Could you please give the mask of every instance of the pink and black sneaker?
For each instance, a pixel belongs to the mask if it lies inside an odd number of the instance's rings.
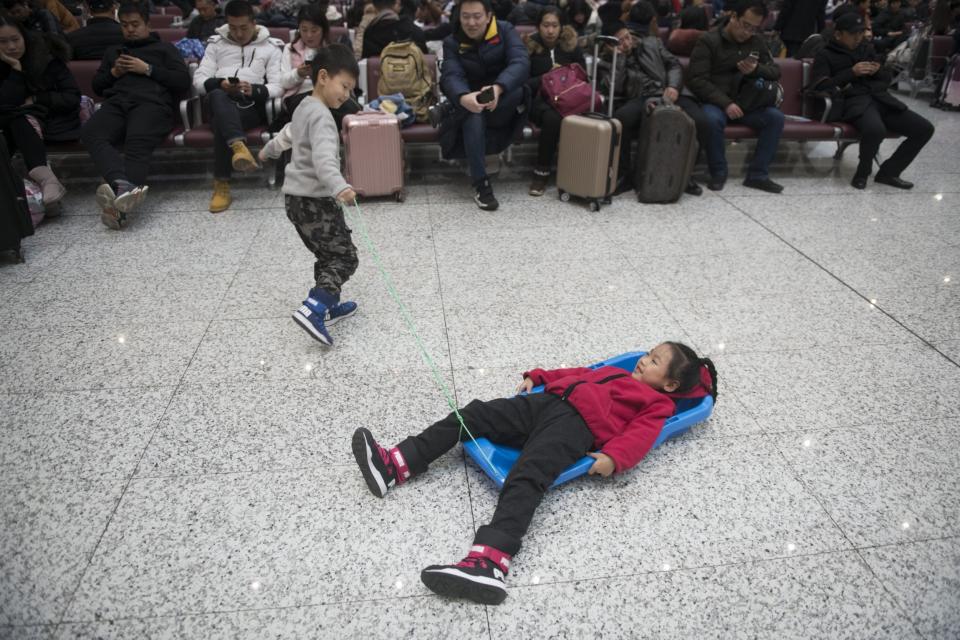
[[[368,429],[359,427],[353,434],[352,447],[354,455],[370,491],[378,497],[383,498],[389,487],[395,484],[401,484],[411,477],[411,473],[401,452],[396,448],[388,450],[378,444]]]
[[[507,596],[504,579],[509,569],[511,557],[495,548],[484,545],[473,545],[466,558],[454,565],[435,565],[425,568],[421,573],[421,580],[430,590],[440,595],[455,598],[466,598],[481,604],[501,604]]]

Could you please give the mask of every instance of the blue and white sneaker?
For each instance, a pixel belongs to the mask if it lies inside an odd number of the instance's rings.
[[[333,340],[325,326],[325,320],[327,312],[325,305],[313,299],[308,298],[292,315],[293,320],[312,337],[324,345],[333,346]]]
[[[340,320],[347,318],[355,314],[357,310],[357,303],[350,301],[345,301],[327,309],[327,314],[325,320],[327,326],[331,326]]]
[[[355,314],[357,310],[357,304],[351,301],[339,302],[339,296],[333,296],[325,290],[314,287],[309,291],[307,299],[304,303],[308,306],[316,313],[321,314],[325,314],[325,325],[329,327],[341,320]]]

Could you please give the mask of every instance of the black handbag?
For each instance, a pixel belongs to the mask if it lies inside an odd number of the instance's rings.
[[[784,93],[783,87],[779,82],[760,78],[752,78],[744,77],[741,82],[735,103],[746,113],[769,107],[779,107],[783,101]]]

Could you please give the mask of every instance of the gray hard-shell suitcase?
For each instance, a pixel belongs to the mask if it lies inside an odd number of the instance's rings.
[[[622,130],[621,123],[612,117],[613,108],[614,82],[612,76],[607,114],[594,113],[567,116],[562,120],[559,145],[557,185],[561,201],[568,201],[571,195],[587,199],[592,212],[599,210],[601,202],[608,202],[617,182]],[[618,43],[617,38],[602,36],[597,38],[595,46],[591,104],[595,104],[595,100],[600,42]],[[611,67],[616,70],[617,52],[615,47]]]
[[[672,104],[660,103],[643,120],[640,132],[634,184],[639,202],[647,203],[675,203],[684,192],[693,171],[698,151],[695,123],[681,108]]]

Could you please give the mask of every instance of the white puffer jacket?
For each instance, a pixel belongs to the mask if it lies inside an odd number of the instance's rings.
[[[223,78],[236,77],[253,85],[264,85],[270,98],[279,97],[283,94],[281,64],[282,49],[284,44],[281,40],[270,37],[269,30],[262,25],[258,25],[256,35],[251,42],[245,45],[240,45],[229,37],[229,25],[225,24],[216,30],[216,34],[208,40],[206,51],[194,76],[194,86],[201,96],[216,87]]]

